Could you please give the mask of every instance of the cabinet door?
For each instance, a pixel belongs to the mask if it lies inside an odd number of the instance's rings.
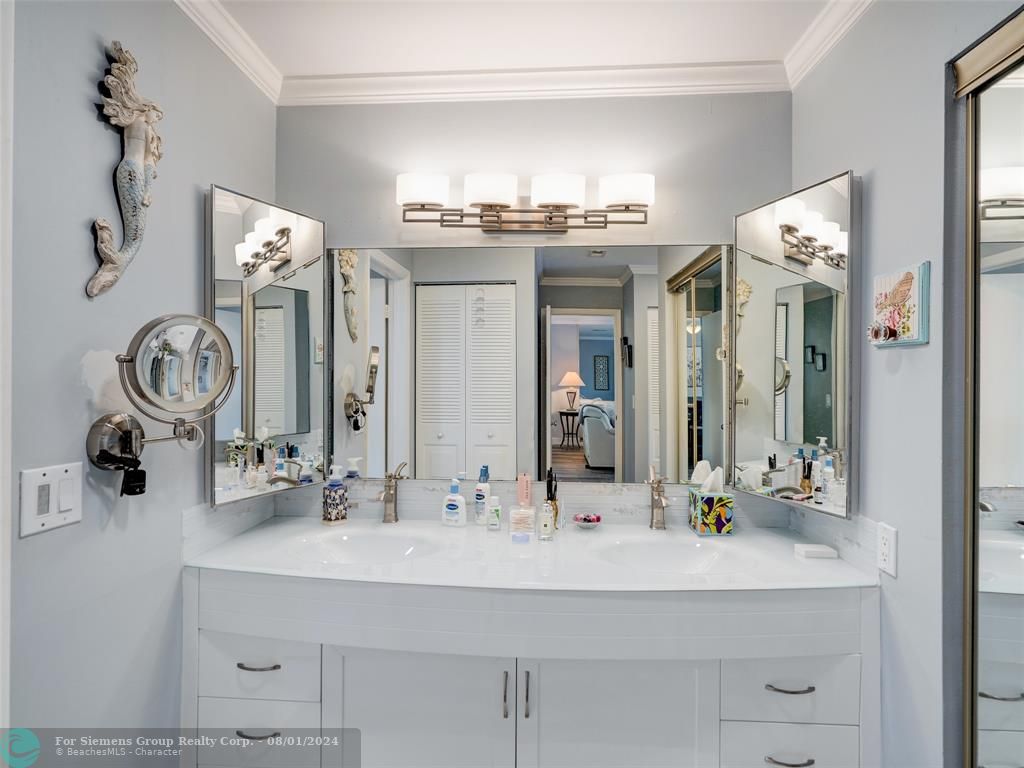
[[[719,662],[645,661],[519,661],[518,665],[518,689],[517,767],[522,768],[620,768],[624,766],[718,768]]]
[[[360,729],[361,763],[351,762],[359,768],[515,768],[515,659],[506,659],[324,647],[323,726],[325,730],[339,727]],[[338,756],[325,753],[324,766],[349,766]]]
[[[462,285],[424,285],[416,287],[416,399],[416,459],[415,472],[418,479],[453,478],[466,469],[466,328],[466,287]]]
[[[466,366],[468,421],[466,470],[469,477],[476,477],[481,465],[488,465],[491,478],[497,480],[514,480],[516,476],[516,431],[517,427],[516,388],[516,286],[504,284],[466,286],[468,307],[467,326],[468,345]]]

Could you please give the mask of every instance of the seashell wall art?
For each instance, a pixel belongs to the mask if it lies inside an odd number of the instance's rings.
[[[926,261],[898,272],[874,277],[873,319],[867,330],[869,341],[877,347],[927,344],[929,340],[930,262]]]

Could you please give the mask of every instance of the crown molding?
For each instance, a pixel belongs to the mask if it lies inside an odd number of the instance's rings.
[[[634,275],[640,276],[647,275],[658,275],[659,271],[658,266],[653,264],[630,264],[628,267],[629,271]]]
[[[784,62],[790,88],[795,87],[842,39],[873,3],[873,0],[830,0],[800,37],[786,56]]]
[[[284,79],[279,102],[283,106],[485,101],[679,95],[789,91],[789,82],[782,62],[753,62],[631,67],[599,67],[554,69],[492,70],[449,72],[288,77]]]
[[[581,276],[577,277],[573,276],[562,277],[542,276],[540,283],[541,286],[559,287],[590,287],[619,288],[623,287],[624,282],[620,277],[612,278],[590,277]]]
[[[175,0],[176,4],[189,19],[193,21],[262,92],[277,105],[282,88],[283,76],[252,39],[218,0]]]

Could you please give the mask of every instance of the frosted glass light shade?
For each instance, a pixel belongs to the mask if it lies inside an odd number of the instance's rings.
[[[465,175],[464,182],[464,206],[469,207],[497,206],[501,207],[514,208],[518,201],[518,177],[514,174],[496,174],[474,173]]]
[[[237,266],[242,266],[251,260],[251,256],[254,250],[246,242],[242,242],[235,245],[235,258]]]
[[[840,225],[836,222],[826,221],[819,227],[818,241],[820,245],[827,246],[835,249],[839,240],[840,230]]]
[[[633,173],[627,173],[603,176],[599,178],[598,191],[599,207],[606,208],[629,206],[645,207],[653,205],[655,200],[655,178],[653,174]]]
[[[1024,167],[1019,166],[982,169],[979,174],[979,201],[985,201],[1015,199],[1024,199]]]
[[[297,215],[288,211],[276,208],[272,209],[270,218],[275,234],[282,229],[286,228],[294,230],[297,224]]]
[[[558,386],[563,387],[583,387],[585,383],[577,372],[571,371],[565,374],[560,381]]]
[[[805,237],[809,237],[819,239],[820,231],[824,222],[822,214],[814,211],[807,211],[804,216],[799,234]]]
[[[849,233],[844,231],[840,231],[837,241],[834,247],[836,253],[845,255],[849,255]]]
[[[798,230],[802,228],[806,211],[806,205],[801,199],[792,198],[786,198],[775,203],[774,213],[775,225],[778,227],[791,227]]]
[[[572,209],[585,207],[586,176],[579,174],[554,173],[533,176],[531,180],[531,204],[534,208],[565,207]]]
[[[262,249],[262,241],[257,232],[254,231],[249,233],[245,236],[244,243],[251,253]]]
[[[275,230],[271,216],[258,219],[255,223],[254,231],[260,244],[272,240],[276,239]]]
[[[398,205],[405,206],[420,205],[443,208],[448,206],[449,198],[449,179],[448,175],[436,174],[404,173],[396,176],[396,201]]]

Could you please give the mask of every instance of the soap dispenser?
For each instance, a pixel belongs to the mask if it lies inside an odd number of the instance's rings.
[[[466,503],[465,498],[461,495],[459,480],[456,478],[452,478],[450,486],[450,493],[445,497],[442,512],[442,523],[451,526],[465,526],[466,522]]]
[[[487,503],[491,496],[491,487],[489,481],[489,465],[483,465],[480,470],[479,480],[474,489],[474,518],[477,525],[487,525]]]
[[[347,521],[349,508],[347,496],[347,489],[344,482],[342,468],[335,464],[331,468],[329,478],[323,489],[323,500],[322,523],[326,525],[336,525]]]

